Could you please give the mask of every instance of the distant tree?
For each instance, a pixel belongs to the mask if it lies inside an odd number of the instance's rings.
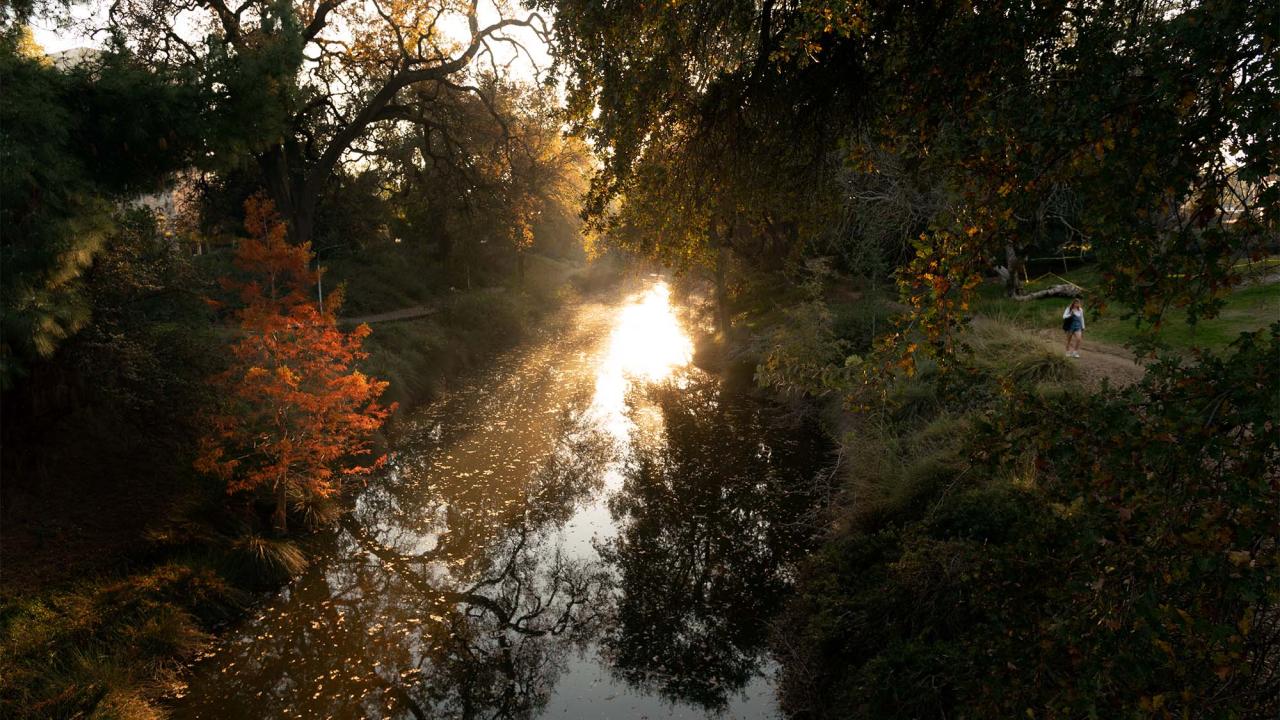
[[[405,111],[413,121],[378,131],[376,142],[364,143],[355,150],[369,166],[383,174],[389,203],[397,209],[407,236],[438,242],[441,256],[465,284],[481,242],[494,240],[504,258],[513,253],[518,274],[525,253],[533,248],[555,252],[565,244],[566,227],[573,243],[578,243],[579,207],[590,165],[589,152],[579,138],[566,137],[558,120],[554,97],[547,89],[504,80],[488,74],[478,84],[485,96],[449,90],[421,98],[416,92],[406,96]]]
[[[543,0],[557,14],[553,43],[568,80],[568,110],[573,126],[589,138],[600,159],[586,206],[591,234],[674,267],[708,272],[715,278],[719,323],[725,329],[729,323],[729,273],[737,261],[756,271],[785,269],[832,220],[829,215],[838,207],[821,175],[842,130],[861,116],[861,109],[846,102],[838,112],[823,106],[826,100],[857,95],[863,74],[828,71],[824,65],[798,72],[798,63],[781,55],[778,42],[804,13],[802,6],[770,2],[625,3],[607,8],[591,2]]]
[[[334,313],[341,301],[340,293],[330,293],[324,306],[317,306],[309,292],[319,278],[311,266],[312,254],[308,243],[297,245],[286,242],[286,226],[278,218],[270,201],[258,196],[246,203],[246,228],[250,235],[237,249],[236,265],[245,277],[224,279],[224,287],[237,293],[241,306],[235,313],[243,337],[231,346],[231,366],[213,379],[223,395],[220,405],[210,417],[195,467],[225,480],[229,494],[254,493],[268,496],[273,504],[272,525],[276,533],[286,532],[289,505],[306,508],[341,491],[346,484],[381,465],[386,457],[371,458],[373,435],[394,408],[377,403],[387,384],[355,370],[353,364],[367,355],[360,348],[370,331],[365,324],[348,333],[338,330]]]
[[[421,101],[454,91],[485,95],[474,81],[474,64],[488,58],[496,71],[504,60],[493,53],[496,46],[524,54],[521,38],[510,31],[518,27],[535,34],[546,32],[540,15],[512,16],[505,1],[482,9],[477,1],[380,2],[248,0],[233,6],[220,0],[175,3],[168,0],[122,0],[111,8],[109,27],[139,54],[157,63],[197,69],[219,97],[214,114],[214,137],[224,154],[243,153],[255,158],[270,196],[290,227],[291,238],[298,243],[313,241],[320,203],[338,168],[361,155],[353,150],[358,143],[378,142],[378,128],[415,121],[408,104],[411,98]]]

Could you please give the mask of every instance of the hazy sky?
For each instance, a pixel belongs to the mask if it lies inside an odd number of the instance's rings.
[[[55,20],[44,18],[34,18],[31,23],[34,38],[49,54],[76,47],[101,47],[100,43],[73,30],[58,28]],[[90,19],[96,14],[105,12],[105,5],[97,3],[74,4],[71,15],[79,21]]]
[[[77,47],[102,47],[101,42],[82,33],[80,28],[60,28],[56,20],[45,18],[35,18],[31,24],[35,40],[50,54]],[[540,69],[545,70],[549,65],[550,59],[545,46],[532,31],[524,28],[512,28],[507,31],[507,35],[521,42],[527,49]],[[85,2],[75,4],[72,9],[71,16],[82,25],[84,21],[96,18],[104,19],[110,2]],[[498,12],[492,2],[482,2],[479,8],[479,19],[481,27],[497,19]],[[445,25],[460,41],[465,39],[467,30],[465,20],[461,15]],[[522,60],[512,65],[512,76],[521,79],[531,79],[533,71],[527,60]],[[510,60],[515,51],[508,45],[496,42],[494,49],[500,63]],[[517,5],[512,15],[519,16],[526,12]]]

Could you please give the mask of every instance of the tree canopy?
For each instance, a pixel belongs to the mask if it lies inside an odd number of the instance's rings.
[[[676,3],[546,1],[558,20],[552,45],[569,84],[570,112],[592,140],[603,162],[587,210],[620,241],[669,259],[693,255],[711,239],[748,226],[731,245],[740,258],[762,262],[809,248],[846,256],[868,246],[902,270],[901,285],[938,349],[944,349],[973,277],[1053,234],[1086,246],[1107,266],[1105,295],[1131,304],[1145,321],[1158,323],[1170,307],[1183,307],[1191,321],[1213,312],[1223,291],[1236,281],[1229,268],[1241,254],[1256,253],[1276,228],[1278,131],[1272,119],[1280,88],[1275,62],[1277,10],[1268,3],[1250,1],[1075,3],[686,2]],[[766,239],[783,247],[768,254],[748,244]]]
[[[510,61],[509,54],[528,55],[514,28],[524,28],[536,37],[547,29],[538,14],[510,15],[505,4],[495,5],[483,18],[478,2],[356,2],[345,0],[299,3],[270,0],[251,0],[232,6],[220,0],[202,0],[189,6],[163,0],[130,0],[113,5],[107,27],[135,53],[157,64],[197,69],[214,96],[214,116],[229,147],[251,155],[260,167],[267,189],[298,243],[313,239],[319,201],[339,167],[360,157],[350,151],[360,142],[377,142],[376,127],[421,118],[408,106],[458,92],[470,92],[488,104],[493,101],[476,82],[476,63],[486,60],[495,71]]]
[[[202,96],[180,73],[146,67],[127,55],[110,52],[70,69],[57,68],[32,46],[22,26],[0,30],[0,80],[5,88],[5,102],[0,105],[0,153],[4,166],[0,176],[0,264],[3,317],[0,339],[0,386],[7,388],[33,363],[51,356],[62,341],[82,328],[89,321],[90,305],[78,281],[114,227],[111,216],[116,202],[160,188],[168,174],[195,160],[203,146]]]

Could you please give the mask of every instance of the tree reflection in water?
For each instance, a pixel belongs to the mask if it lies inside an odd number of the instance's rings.
[[[355,515],[345,519],[329,564],[304,574],[255,623],[256,633],[223,645],[216,663],[221,675],[204,679],[201,696],[179,706],[177,716],[218,718],[315,717],[519,718],[532,716],[545,705],[571,651],[597,636],[611,589],[610,576],[598,562],[565,557],[549,530],[569,517],[582,497],[598,490],[603,463],[611,457],[611,444],[597,433],[577,425],[566,414],[556,447],[533,478],[522,486],[464,476],[465,487],[438,486],[431,495],[406,493],[404,484],[392,482],[368,489]],[[423,548],[423,537],[435,537],[434,547]]]
[[[571,343],[559,334],[498,366],[489,377],[411,417],[387,477],[370,485],[327,546],[312,553],[321,560],[198,665],[188,697],[174,704],[176,718],[527,718],[541,713],[555,694],[583,698],[590,709],[622,718],[640,711],[666,715],[663,700],[679,704],[681,714],[722,709],[760,672],[767,623],[788,583],[788,563],[811,542],[807,523],[795,522],[814,505],[808,488],[827,450],[811,420],[786,419],[781,410],[726,389],[696,369],[671,366],[666,383],[624,374],[626,392],[600,414],[596,372],[610,312],[578,314]],[[557,689],[570,665],[576,673]]]
[[[629,682],[659,692],[669,698],[718,710],[758,672],[769,622],[788,584],[788,564],[813,543],[813,525],[800,521],[813,506],[812,481],[829,450],[811,418],[796,417],[728,391],[708,377],[697,372],[681,382],[651,388],[647,398],[661,410],[660,437],[637,438],[624,466],[622,489],[609,500],[618,535],[600,547],[602,557],[617,569],[619,589],[614,625],[605,632],[604,644],[617,672]],[[779,424],[793,425],[780,433]]]

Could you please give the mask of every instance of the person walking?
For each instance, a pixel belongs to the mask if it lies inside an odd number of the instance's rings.
[[[1085,327],[1084,315],[1081,302],[1078,298],[1073,300],[1069,306],[1063,313],[1063,329],[1066,333],[1066,357],[1080,358],[1080,348]]]

